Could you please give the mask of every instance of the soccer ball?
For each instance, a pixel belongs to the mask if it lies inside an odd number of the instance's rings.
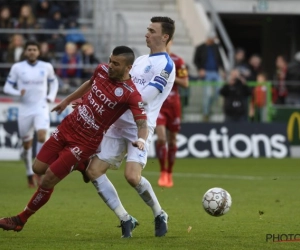
[[[205,211],[209,214],[216,217],[221,216],[227,213],[231,207],[232,201],[230,194],[225,190],[221,188],[217,187],[216,187],[209,189],[204,195],[202,200],[202,204]]]

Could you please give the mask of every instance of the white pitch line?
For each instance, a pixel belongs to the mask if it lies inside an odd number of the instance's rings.
[[[268,178],[260,176],[248,176],[232,175],[228,175],[210,174],[192,173],[173,173],[173,176],[177,177],[190,178],[199,178],[218,179],[229,179],[248,180],[262,180],[273,179],[272,177]],[[159,175],[159,172],[151,172],[145,171],[144,174],[147,175]]]
[[[173,176],[177,177],[186,178],[198,178],[217,179],[223,179],[242,180],[258,181],[269,180],[299,180],[300,176],[294,175],[296,176],[257,176],[237,175],[215,174],[187,173],[173,173]],[[145,171],[143,174],[147,175],[158,176],[160,172]]]
[[[260,181],[271,180],[275,180],[273,181],[280,180],[300,180],[300,176],[294,175],[296,176],[257,176],[237,175],[216,174],[194,173],[173,173],[174,178],[175,177],[186,178],[199,178],[214,179],[218,179],[239,180]],[[144,174],[142,175],[149,176],[159,176],[160,173],[157,171],[146,171],[142,173]],[[109,171],[109,173],[116,173],[119,171]]]

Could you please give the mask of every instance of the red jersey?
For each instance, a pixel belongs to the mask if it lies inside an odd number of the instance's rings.
[[[92,87],[90,91],[82,97],[82,103],[75,108],[74,111],[65,118],[60,126],[59,130],[67,129],[68,131],[72,130],[72,135],[80,141],[84,140],[85,141],[92,145],[98,146],[102,139],[103,135],[106,131],[127,109],[131,110],[135,119],[147,119],[146,114],[144,110],[141,95],[137,90],[131,79],[123,82],[118,82],[110,80],[108,76],[108,66],[105,64],[100,64],[95,71],[90,81],[92,82]]]
[[[176,71],[176,77],[183,78],[187,78],[188,76],[188,74],[184,60],[180,57],[172,53],[171,52],[170,56],[173,61],[175,65]],[[176,84],[174,84],[170,93],[164,103],[162,107],[162,108],[166,105],[174,105],[174,102],[180,102],[179,86]]]

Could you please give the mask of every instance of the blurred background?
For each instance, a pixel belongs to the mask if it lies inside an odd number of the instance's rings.
[[[57,102],[90,78],[97,63],[107,62],[112,48],[118,45],[126,45],[132,47],[137,56],[150,53],[145,44],[145,35],[151,16],[168,16],[175,20],[176,28],[172,51],[184,59],[189,70],[190,85],[188,89],[181,89],[182,111],[182,145],[186,145],[189,153],[183,155],[183,147],[177,155],[197,157],[192,151],[193,146],[199,149],[204,145],[197,146],[197,142],[189,142],[192,136],[185,132],[192,123],[194,134],[205,133],[209,136],[213,128],[223,135],[227,135],[222,128],[227,128],[230,139],[234,134],[235,128],[241,128],[237,121],[232,124],[223,123],[227,117],[237,116],[244,117],[248,124],[238,133],[244,133],[251,139],[253,134],[265,134],[272,142],[272,136],[279,134],[285,137],[283,144],[288,147],[287,153],[282,156],[298,156],[300,141],[300,115],[299,111],[300,97],[300,36],[298,31],[300,24],[300,1],[296,0],[114,0],[34,0],[30,1],[14,0],[0,0],[0,133],[1,159],[5,158],[4,153],[18,148],[18,138],[14,127],[18,111],[18,99],[3,94],[3,87],[10,68],[12,64],[23,59],[23,46],[27,39],[37,40],[41,45],[41,54],[40,59],[52,63],[55,69],[60,84]],[[236,103],[228,94],[228,89],[235,85],[236,93],[243,107],[229,108]],[[256,145],[262,150],[258,156],[274,157],[274,153],[269,155],[267,145],[263,140]],[[71,109],[61,115],[51,114],[51,121],[55,126]],[[240,151],[247,150],[247,140],[241,140],[241,146],[236,146]],[[218,157],[210,143],[207,147],[212,151],[211,156]],[[249,94],[239,90],[240,86],[247,87]],[[271,143],[270,150],[280,152],[278,148]],[[256,156],[253,149],[246,157]],[[238,156],[233,154],[230,149],[229,156]],[[15,154],[8,159],[16,158]],[[224,143],[220,147],[224,149]]]

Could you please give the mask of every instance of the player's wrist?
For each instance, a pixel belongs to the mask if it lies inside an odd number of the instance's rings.
[[[138,138],[137,142],[138,141],[139,141],[145,144],[146,143],[145,139],[141,138]]]

